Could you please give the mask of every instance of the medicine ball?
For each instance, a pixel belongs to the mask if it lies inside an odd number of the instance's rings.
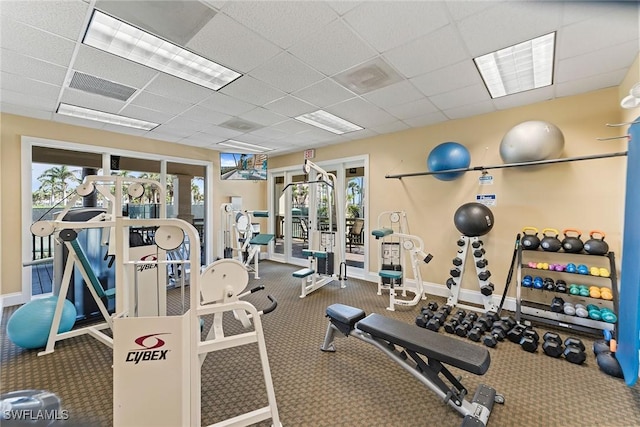
[[[488,233],[492,228],[494,224],[494,216],[490,209],[486,206],[480,203],[474,202],[470,202],[459,207],[454,214],[454,223],[457,229],[464,235],[470,237],[482,236]]]

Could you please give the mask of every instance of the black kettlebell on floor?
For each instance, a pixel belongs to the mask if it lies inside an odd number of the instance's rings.
[[[572,253],[578,253],[582,251],[584,246],[583,242],[580,238],[582,234],[580,230],[574,229],[563,229],[564,238],[562,241],[562,248],[565,252]],[[576,235],[569,235],[574,234]]]
[[[544,251],[553,252],[557,252],[562,248],[562,244],[558,237],[559,233],[558,230],[551,228],[546,228],[542,230],[543,237],[541,240],[540,245]],[[547,233],[554,233],[552,235]]]
[[[538,228],[528,226],[523,228],[522,233],[523,231],[523,236],[520,242],[524,250],[537,250],[540,244],[540,240],[538,236]],[[533,231],[535,234],[527,234],[527,231]]]
[[[589,233],[590,237],[591,238],[584,243],[584,249],[588,254],[595,255],[604,255],[608,253],[609,249],[608,244],[604,241],[605,235],[602,231],[596,230],[591,230]],[[593,236],[598,234],[600,237],[599,239]]]

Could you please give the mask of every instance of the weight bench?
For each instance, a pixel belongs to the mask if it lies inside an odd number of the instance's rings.
[[[342,304],[332,304],[326,310],[326,315],[330,321],[321,350],[327,352],[335,352],[334,340],[336,332],[357,338],[375,346],[439,396],[444,401],[460,413],[464,417],[462,427],[486,426],[494,403],[504,403],[504,397],[488,386],[481,384],[476,391],[472,401],[466,400],[467,390],[460,382],[444,365],[449,365],[481,376],[489,369],[490,357],[488,350],[479,346],[374,313],[367,316],[363,310]]]
[[[293,273],[293,277],[301,279],[301,291],[300,298],[303,298],[312,292],[333,281],[334,279],[331,275],[323,274],[319,265],[318,264],[318,260],[329,260],[330,254],[326,251],[322,251],[307,249],[303,249],[301,253],[309,259],[310,268],[305,268],[298,270]],[[346,286],[341,282],[341,289]]]

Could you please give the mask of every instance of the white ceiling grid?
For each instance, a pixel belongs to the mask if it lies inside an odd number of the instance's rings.
[[[538,1],[228,1],[209,0],[125,1],[88,0],[1,0],[0,5],[0,111],[218,150],[218,142],[233,139],[273,149],[269,154],[281,154],[434,124],[619,85],[640,51],[639,7],[637,2],[590,1],[586,2]],[[155,34],[243,74],[217,92],[80,44],[94,7],[139,27],[152,30]],[[492,100],[473,63],[473,58],[553,31],[557,32],[554,85]],[[130,129],[57,114],[58,101],[161,124],[152,131]],[[125,102],[68,87],[74,70],[137,89]],[[362,126],[364,130],[338,135],[295,120],[295,116],[322,109]]]

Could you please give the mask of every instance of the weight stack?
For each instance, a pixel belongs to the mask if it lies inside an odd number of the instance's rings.
[[[327,252],[326,258],[316,258],[317,262],[317,273],[325,275],[333,275],[335,270],[334,269],[334,252]]]

